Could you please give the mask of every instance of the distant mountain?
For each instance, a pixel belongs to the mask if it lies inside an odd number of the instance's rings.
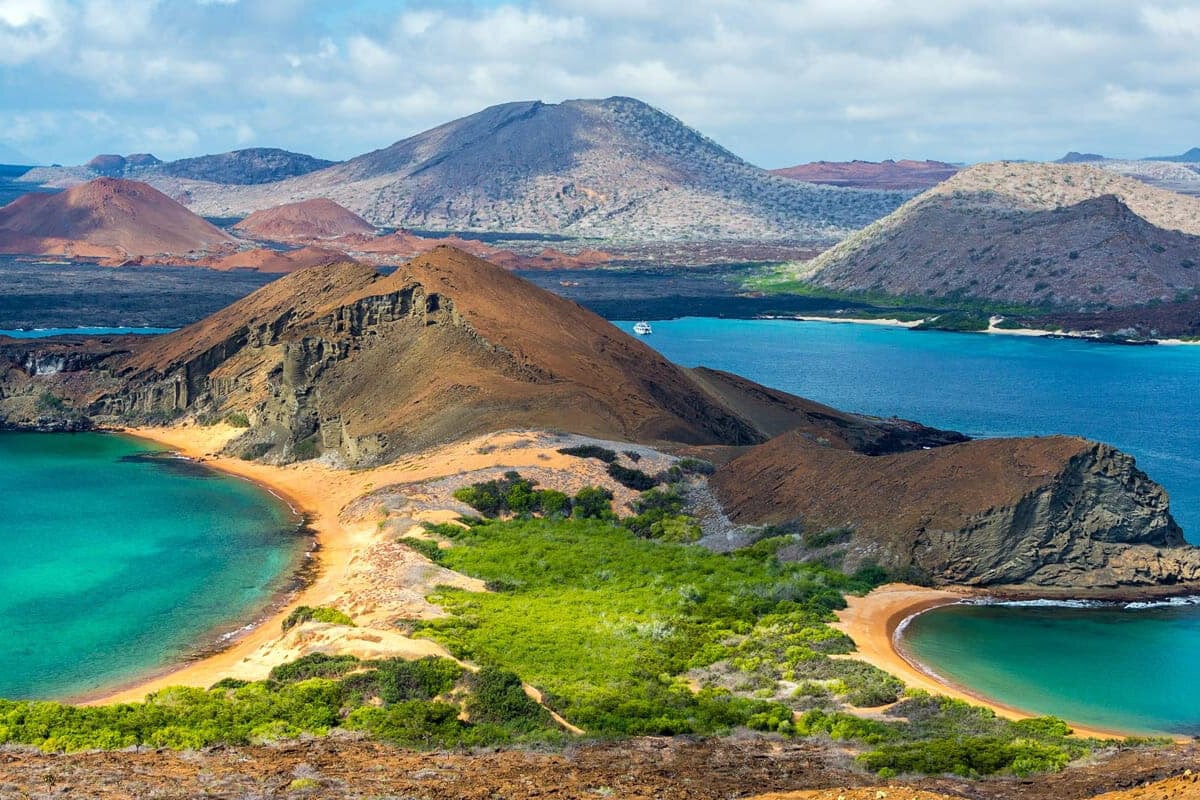
[[[60,187],[66,187],[98,177],[119,177],[135,179],[170,189],[172,179],[232,185],[248,185],[274,182],[305,174],[331,166],[335,162],[274,148],[250,148],[230,152],[165,162],[149,154],[134,154],[127,156],[108,154],[98,155],[84,165],[73,167],[44,167],[33,170],[22,177],[22,181]]]
[[[1132,305],[1171,300],[1200,286],[1200,200],[1153,188],[1103,170],[1083,165],[1014,164],[1006,162],[974,166],[913,200],[900,209],[829,250],[802,268],[809,281],[841,291],[874,291],[928,298],[981,298],[993,302],[1035,304],[1076,308]]]
[[[233,227],[238,233],[252,238],[277,241],[303,241],[321,239],[333,239],[352,235],[373,236],[377,229],[357,215],[334,202],[324,198],[316,198],[254,212]]]
[[[771,171],[775,174],[807,182],[847,187],[887,190],[923,190],[931,187],[955,174],[960,168],[952,164],[937,161],[889,160],[874,162],[856,160],[849,162],[837,162],[819,161]]]
[[[1105,161],[1106,157],[1102,155],[1091,153],[1083,153],[1072,151],[1066,154],[1054,163],[1066,164],[1087,163]]]
[[[179,255],[228,247],[234,243],[230,236],[155,189],[143,183],[113,178],[100,178],[58,194],[33,193],[25,195],[0,209],[0,252],[109,258],[170,253]]]
[[[1154,161],[1176,162],[1189,163],[1200,163],[1200,147],[1194,147],[1181,154],[1172,156],[1156,156],[1147,157],[1143,160]]]
[[[812,186],[786,179],[749,164],[673,117],[634,99],[616,97],[605,100],[577,100],[554,104],[531,101],[495,106],[343,163],[288,180],[253,186],[216,186],[165,177],[148,179],[198,212],[210,216],[237,216],[299,199],[327,197],[379,226],[442,230],[545,232],[636,240],[691,239],[836,239],[899,206],[904,194]]]
[[[123,156],[112,154],[104,154],[96,156],[83,166],[100,176],[111,177],[124,177],[127,173],[137,169],[161,165],[163,162],[151,154],[132,154],[128,156]]]

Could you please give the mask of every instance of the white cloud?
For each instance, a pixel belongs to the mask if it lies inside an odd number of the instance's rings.
[[[1074,0],[756,0],[692,0],[686,12],[668,0],[513,0],[489,7],[466,3],[330,4],[309,0],[196,0],[192,3],[140,0],[0,0],[0,114],[6,120],[43,120],[101,108],[108,117],[90,128],[82,116],[38,129],[57,160],[79,160],[97,149],[161,149],[161,158],[232,148],[251,141],[344,158],[493,104],[512,100],[631,95],[660,106],[754,161],[770,166],[817,158],[939,157],[957,161],[988,157],[1053,157],[1070,148],[1129,155],[1180,150],[1197,143],[1200,13],[1192,0],[1098,0],[1083,8]]]

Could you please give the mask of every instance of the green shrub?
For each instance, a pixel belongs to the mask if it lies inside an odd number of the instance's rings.
[[[500,479],[477,483],[457,489],[453,496],[487,517],[495,517],[510,513],[519,517],[530,517],[540,514],[562,517],[569,516],[571,512],[570,499],[564,493],[554,490],[535,490],[536,482],[523,478],[518,472],[509,471]]]
[[[584,487],[577,492],[573,500],[573,517],[581,519],[615,520],[616,516],[612,510],[611,505],[614,496],[611,491],[602,487]]]
[[[431,561],[435,563],[440,563],[442,559],[442,549],[436,541],[406,536],[398,540],[403,544]]]
[[[320,453],[320,447],[318,443],[318,435],[315,434],[294,443],[292,450],[292,454],[296,460],[309,460],[317,457]]]
[[[289,663],[273,668],[269,674],[269,680],[278,683],[292,683],[313,678],[332,678],[341,677],[360,667],[360,661],[352,655],[329,655],[321,653],[312,653]]]
[[[282,629],[286,631],[299,624],[310,621],[343,625],[354,626],[353,620],[344,613],[333,608],[321,607],[299,606],[290,613],[282,622]]]
[[[852,538],[853,529],[844,527],[827,529],[822,531],[806,531],[802,536],[802,540],[805,546],[811,549],[819,549],[832,545],[846,543]]]
[[[617,463],[610,463],[607,468],[608,475],[625,487],[639,491],[644,491],[652,488],[660,482],[658,478],[651,476],[639,469],[629,468]]]
[[[408,700],[430,700],[451,690],[463,673],[463,668],[452,660],[434,657],[428,657],[411,661],[393,660],[377,664],[376,677],[380,698],[386,703],[390,704]]]
[[[501,668],[487,666],[470,676],[469,683],[473,690],[473,695],[466,707],[472,721],[498,724],[517,729],[535,729],[549,724],[550,720],[548,712],[525,693],[521,680],[515,673]]]
[[[599,460],[608,463],[614,463],[617,459],[617,455],[615,451],[596,445],[580,445],[571,447],[561,448],[557,452],[561,454],[583,458],[589,458]]]
[[[244,412],[232,411],[225,415],[224,421],[231,426],[241,428],[249,428],[251,425],[249,418]]]
[[[712,463],[704,460],[690,457],[686,457],[678,460],[674,466],[678,467],[683,474],[696,475],[710,475],[715,472],[715,468]]]

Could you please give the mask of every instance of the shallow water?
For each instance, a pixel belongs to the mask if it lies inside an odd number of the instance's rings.
[[[1012,336],[956,334],[854,324],[765,320],[685,319],[653,323],[654,333],[642,340],[684,366],[704,365],[737,372],[754,380],[845,409],[883,416],[896,415],[978,436],[1072,433],[1104,441],[1135,455],[1140,467],[1169,490],[1173,511],[1191,542],[1200,541],[1200,348],[1189,346],[1132,347]],[[1200,606],[1151,609],[954,606],[919,616],[905,632],[906,648],[937,673],[1009,705],[1039,713],[1052,713],[1092,726],[1200,734]],[[618,323],[629,332],[633,322]]]
[[[0,698],[40,698],[72,696],[111,686],[175,662],[200,646],[214,644],[218,635],[251,621],[288,582],[308,542],[297,530],[299,520],[287,505],[255,485],[164,454],[161,448],[130,437],[111,434],[56,434],[0,433],[0,496],[4,509],[0,538]]]

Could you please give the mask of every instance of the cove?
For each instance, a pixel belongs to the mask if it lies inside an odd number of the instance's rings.
[[[0,651],[0,698],[69,698],[112,687],[165,667],[218,642],[218,637],[251,622],[287,586],[303,558],[309,541],[299,530],[301,521],[288,505],[256,485],[174,457],[154,444],[118,434],[47,434],[0,432],[0,498],[4,499],[0,530],[0,627],[5,645]]]
[[[1200,346],[1135,347],[1012,336],[930,332],[848,323],[686,318],[652,323],[654,332],[642,340],[683,366],[703,365],[736,372],[760,382],[844,409],[882,416],[900,416],[979,437],[1069,433],[1107,442],[1136,456],[1139,466],[1169,491],[1173,511],[1190,542],[1200,543],[1200,371]],[[1056,714],[1087,726],[1200,735],[1200,606],[1073,608],[996,606],[947,606],[916,617],[903,632],[902,650],[935,674],[1002,703],[1033,713]],[[617,323],[630,332],[633,322]]]

